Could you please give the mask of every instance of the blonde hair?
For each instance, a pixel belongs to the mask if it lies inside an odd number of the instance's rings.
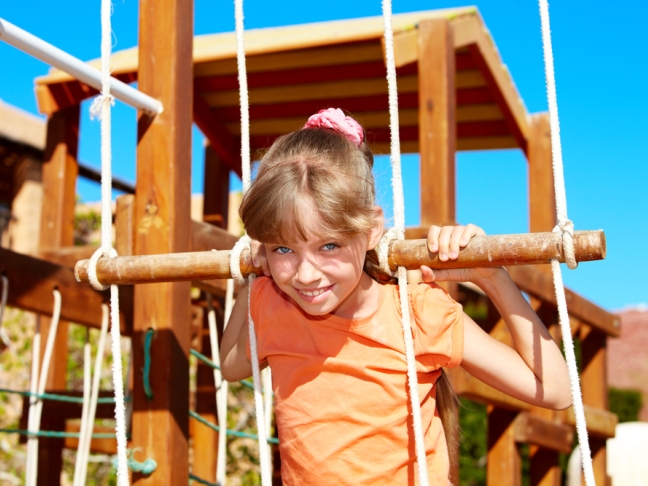
[[[322,233],[314,236],[339,239],[347,239],[372,230],[381,214],[376,210],[373,172],[373,154],[365,142],[358,147],[337,131],[324,128],[309,128],[296,131],[277,139],[261,159],[256,178],[243,198],[239,211],[240,216],[250,237],[261,242],[285,242],[306,241],[312,235],[307,222],[309,214],[299,214],[309,204],[319,217]],[[457,461],[456,439],[458,428],[456,417],[457,398],[446,376],[443,372],[437,383],[437,409],[445,430],[451,464]],[[388,283],[392,278],[380,269],[376,252],[371,249],[366,255],[364,269],[371,277],[381,283]]]

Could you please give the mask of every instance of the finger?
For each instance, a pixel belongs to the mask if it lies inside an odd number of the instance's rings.
[[[465,247],[474,236],[484,235],[485,233],[483,229],[473,224],[469,224],[465,227],[460,243],[460,247]]]
[[[451,226],[445,226],[441,228],[439,239],[439,261],[446,261],[449,259],[450,247],[450,239],[455,227]]]
[[[423,265],[421,266],[422,280],[425,282],[434,282],[435,280],[435,273],[430,267]]]
[[[441,230],[440,226],[432,225],[429,230],[427,239],[428,247],[429,251],[433,253],[437,253],[439,249],[439,235]]]
[[[251,253],[252,263],[255,268],[257,268],[261,267],[261,262],[259,256],[260,249],[263,245],[261,243],[255,240],[251,240]]]
[[[462,226],[455,226],[450,236],[449,251],[449,255],[450,259],[456,259],[459,255],[460,243],[466,230],[466,228]]]

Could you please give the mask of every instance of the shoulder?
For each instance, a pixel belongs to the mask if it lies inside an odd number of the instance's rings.
[[[410,297],[410,300],[415,310],[421,306],[426,306],[454,307],[458,305],[446,290],[435,283],[431,282],[419,282],[421,283],[409,284],[408,287],[408,293]]]

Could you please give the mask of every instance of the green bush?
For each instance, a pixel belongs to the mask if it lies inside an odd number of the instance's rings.
[[[639,413],[643,405],[642,395],[640,391],[635,390],[621,389],[610,387],[608,391],[608,399],[610,411],[616,414],[619,419],[619,423],[626,422],[638,421]]]

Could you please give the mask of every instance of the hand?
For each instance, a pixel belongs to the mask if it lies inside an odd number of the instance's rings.
[[[252,262],[255,268],[262,268],[264,276],[271,276],[271,274],[267,259],[265,245],[259,241],[253,240],[251,242],[251,252]]]
[[[431,226],[428,235],[427,241],[430,252],[434,253],[438,253],[439,260],[443,262],[450,260],[454,260],[458,258],[460,250],[468,245],[469,241],[475,236],[485,235],[484,230],[477,226],[472,224],[464,226]],[[458,281],[478,283],[478,281],[494,276],[499,269],[489,268],[438,269],[434,271],[423,264],[421,268],[423,276],[423,280],[427,282],[437,281]]]

